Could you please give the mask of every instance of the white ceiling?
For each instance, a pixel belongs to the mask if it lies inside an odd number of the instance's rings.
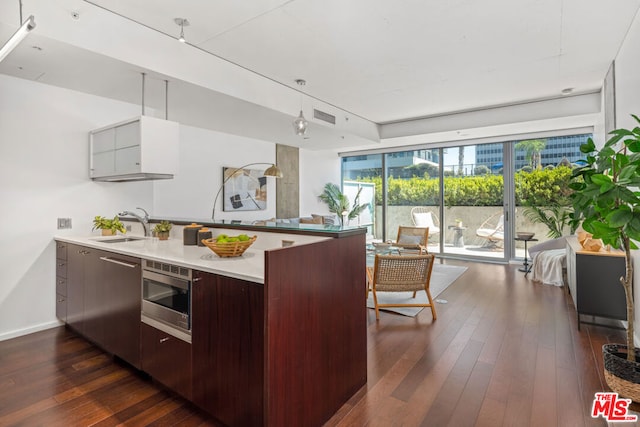
[[[269,80],[301,91],[311,97],[372,122],[379,124],[558,97],[563,89],[570,88],[577,94],[598,91],[640,5],[640,0],[484,0],[421,1],[417,0],[288,0],[93,0],[84,2],[83,10],[98,7],[173,38],[179,37],[180,28],[174,21],[175,17],[186,18],[191,23],[184,30],[188,44],[239,66]],[[0,72],[132,102],[139,98],[139,68],[89,51],[38,35],[37,27],[28,46],[21,46],[0,65]],[[0,40],[8,37],[16,28],[0,17]],[[180,76],[170,76],[175,81],[193,96],[197,88],[179,80]],[[23,0],[26,13],[34,13],[37,22],[42,11],[29,12],[31,0]],[[69,62],[80,56],[82,66],[69,67]],[[33,44],[45,45],[44,54],[31,48]],[[307,80],[306,86],[298,87],[294,81],[299,78]],[[15,0],[2,0],[4,11]],[[278,121],[267,114],[265,119]]]

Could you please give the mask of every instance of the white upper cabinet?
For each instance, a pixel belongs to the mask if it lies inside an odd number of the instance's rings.
[[[90,133],[90,160],[89,175],[93,180],[110,181],[123,181],[161,179],[172,178],[178,171],[179,145],[179,123],[147,116],[143,116],[92,131]]]

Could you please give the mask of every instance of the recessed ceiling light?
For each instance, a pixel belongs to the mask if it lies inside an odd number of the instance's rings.
[[[574,89],[572,88],[566,88],[561,91],[562,95],[567,95],[572,93]]]

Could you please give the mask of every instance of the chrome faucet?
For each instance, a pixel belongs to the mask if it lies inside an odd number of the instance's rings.
[[[118,214],[120,216],[132,216],[136,218],[142,225],[144,230],[144,235],[148,237],[151,236],[149,224],[149,216],[147,211],[142,208],[139,207],[135,208],[144,212],[144,217],[139,215],[134,212],[124,211]]]

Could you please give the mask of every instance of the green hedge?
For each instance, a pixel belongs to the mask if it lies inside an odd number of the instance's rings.
[[[515,192],[517,205],[551,206],[570,206],[568,182],[571,176],[572,168],[561,166],[551,169],[535,170],[530,172],[520,171],[515,173]],[[503,206],[503,177],[499,175],[481,175],[464,177],[450,176],[444,178],[445,194],[445,206]],[[387,203],[392,206],[421,206],[438,205],[439,183],[438,178],[426,178],[415,177],[406,179],[389,177]],[[382,177],[360,178],[358,181],[375,183],[376,188],[376,205],[382,205]]]

